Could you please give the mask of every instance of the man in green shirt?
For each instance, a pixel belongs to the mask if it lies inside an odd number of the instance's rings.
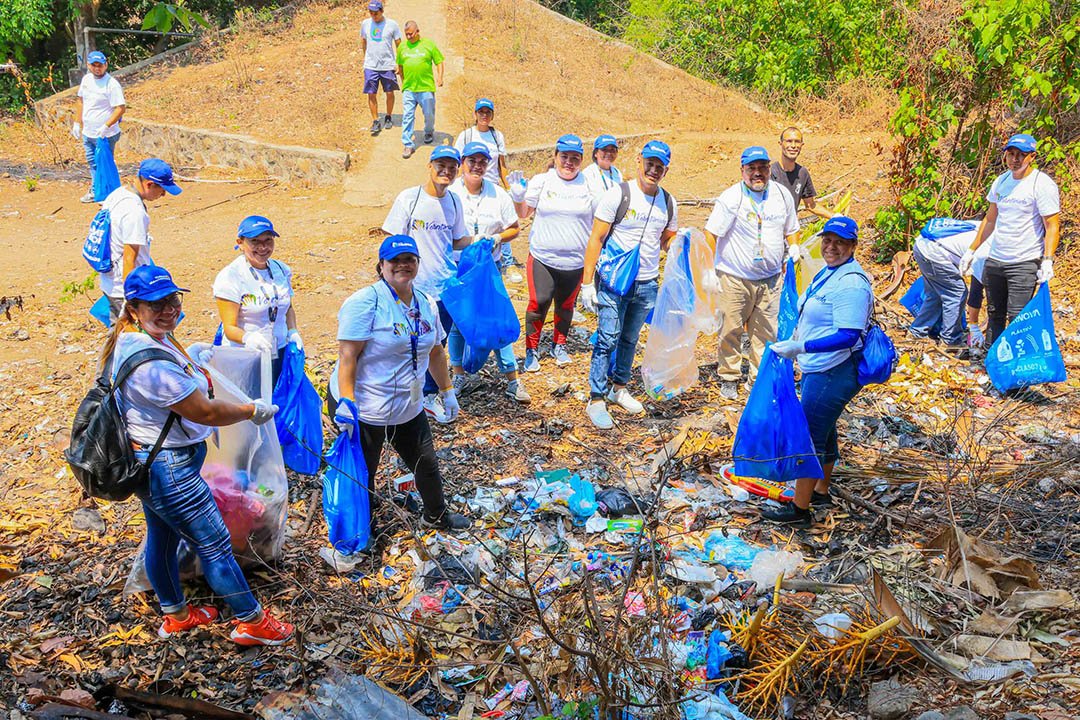
[[[423,112],[425,122],[424,143],[432,143],[434,136],[435,108],[435,89],[443,85],[444,57],[433,41],[421,37],[416,21],[408,21],[404,30],[406,41],[397,47],[397,71],[402,81],[403,103],[402,142],[404,146],[402,157],[409,158],[415,151],[413,132],[416,108],[418,104]]]

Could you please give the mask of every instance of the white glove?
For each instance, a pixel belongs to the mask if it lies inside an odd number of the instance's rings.
[[[214,352],[213,350],[213,346],[198,352],[196,358],[199,365],[205,367],[209,365],[213,357]]]
[[[523,171],[517,170],[510,172],[507,176],[507,181],[509,186],[508,191],[513,201],[519,203],[524,201],[527,187]]]
[[[785,340],[772,343],[770,346],[774,353],[788,359],[794,359],[800,354],[805,353],[805,346],[803,342],[794,340]]]
[[[82,127],[79,122],[75,122],[72,124],[71,133],[72,137],[78,140],[82,140]]]
[[[339,401],[336,409],[334,419],[335,423],[340,431],[344,433],[348,433],[351,438],[357,426],[357,410],[354,401],[348,398],[344,398]]]
[[[1041,265],[1037,273],[1037,283],[1040,284],[1047,282],[1054,277],[1053,262],[1053,258],[1045,257],[1042,261]]]
[[[975,255],[974,251],[967,249],[961,258],[958,269],[961,276],[965,276],[970,274]]]
[[[974,347],[982,348],[985,344],[985,337],[981,329],[978,325],[970,325],[969,328],[968,343],[969,347],[976,348]]]
[[[103,125],[99,131],[97,137],[100,138],[105,138],[107,133],[110,128],[111,127],[107,125]]]
[[[453,422],[458,416],[460,411],[460,407],[456,397],[455,390],[452,388],[447,390],[439,392],[439,397],[442,402],[447,422]]]
[[[581,285],[578,297],[582,308],[586,312],[593,313],[597,313],[597,294],[594,283]]]
[[[242,341],[245,348],[257,351],[263,353],[272,354],[273,348],[268,338],[258,331],[249,331],[243,334]]]
[[[251,421],[256,425],[261,425],[271,420],[279,409],[277,405],[271,404],[261,399],[258,399],[253,402],[254,406],[254,412]]]
[[[790,244],[788,248],[787,258],[793,262],[798,263],[803,255],[803,251],[800,245],[796,244]]]
[[[293,342],[299,351],[303,352],[304,346],[302,339],[297,329],[291,329],[288,333],[287,338],[288,342]]]

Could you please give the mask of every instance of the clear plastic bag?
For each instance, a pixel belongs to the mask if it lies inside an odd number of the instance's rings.
[[[723,317],[720,302],[720,284],[715,268],[715,248],[706,239],[703,233],[692,227],[689,231],[690,240],[689,253],[689,265],[694,284],[695,299],[693,316],[695,325],[701,334],[714,335],[720,331]]]

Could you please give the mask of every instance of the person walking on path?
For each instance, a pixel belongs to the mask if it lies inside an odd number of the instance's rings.
[[[457,268],[453,253],[471,244],[473,238],[468,234],[461,200],[448,189],[457,176],[461,161],[458,151],[451,146],[441,145],[433,148],[429,162],[429,177],[425,183],[402,191],[395,200],[382,226],[385,235],[407,235],[415,239],[419,249],[419,266],[415,276],[415,286],[427,296],[436,301],[442,327],[449,333],[453,328],[453,321],[440,299],[442,291],[447,281],[456,276]],[[453,422],[457,414],[448,412],[433,373],[427,372],[423,390],[425,411],[440,423]]]
[[[582,306],[587,312],[596,312],[598,317],[597,340],[594,346],[589,374],[590,392],[587,415],[597,429],[610,429],[614,425],[605,402],[612,402],[634,415],[644,412],[643,406],[627,389],[640,330],[656,302],[661,252],[666,250],[678,227],[676,201],[659,186],[669,169],[671,149],[662,141],[652,140],[641,151],[635,180],[610,187],[601,197],[597,207],[587,250],[580,294]],[[639,252],[639,265],[635,279],[625,292],[620,293],[612,285],[614,278],[604,276],[597,271],[597,264],[606,253],[613,257],[636,250]]]
[[[990,250],[981,279],[986,293],[988,320],[987,343],[992,344],[1031,299],[1038,285],[1053,278],[1053,256],[1060,240],[1060,198],[1058,186],[1048,175],[1033,166],[1037,145],[1036,139],[1028,134],[1016,134],[1009,138],[1004,149],[1004,163],[1008,169],[993,182],[987,196],[989,208],[969,249],[962,255],[959,270],[966,275],[975,261],[975,252],[988,238],[992,237]]]
[[[87,57],[88,72],[82,78],[77,94],[75,117],[71,132],[74,137],[82,142],[92,181],[96,168],[95,154],[98,142],[106,142],[112,154],[121,132],[119,124],[126,107],[123,91],[118,81],[107,71],[108,65],[106,56],[100,51],[91,51]],[[93,187],[80,200],[84,203],[94,203]]]
[[[195,550],[210,588],[232,608],[234,618],[230,639],[241,646],[282,645],[292,637],[295,627],[272,617],[256,600],[234,556],[230,535],[214,498],[201,472],[213,428],[249,421],[259,425],[271,421],[278,408],[262,400],[241,404],[210,398],[210,376],[192,360],[173,334],[180,320],[184,289],[177,286],[166,269],[148,264],[133,271],[124,281],[125,305],[106,342],[101,355],[101,370],[108,369],[114,379],[128,357],[147,349],[165,350],[173,359],[154,359],[137,366],[120,386],[116,400],[137,459],[144,464],[160,439],[160,451],[149,466],[148,485],[136,493],[142,502],[147,530],[144,557],[147,577],[158,599],[165,618],[157,633],[163,639],[212,623],[219,616],[215,606],[191,606],[185,598],[177,565],[177,549],[182,539]]]
[[[278,235],[270,220],[262,216],[249,216],[239,224],[237,241],[242,253],[219,272],[213,284],[213,290],[222,324],[222,345],[241,346],[269,354],[272,360],[272,382],[275,387],[281,371],[285,346],[292,341],[301,352],[304,347],[297,325],[294,306],[291,267],[272,257]]]
[[[622,183],[623,179],[621,172],[614,165],[619,151],[617,139],[613,135],[607,134],[601,134],[594,140],[592,155],[593,162],[583,170],[582,174],[592,193],[597,200],[609,189]]]
[[[442,87],[444,74],[444,56],[434,42],[420,36],[420,31],[415,21],[407,21],[404,30],[406,41],[397,47],[396,59],[403,95],[402,143],[404,147],[402,157],[409,158],[415,153],[414,126],[416,108],[419,104],[424,116],[425,126],[423,141],[426,145],[434,140],[435,107],[436,103],[435,94],[437,87]]]
[[[780,135],[779,143],[781,150],[780,160],[773,162],[770,169],[770,180],[786,187],[791,194],[797,206],[801,202],[808,211],[821,218],[828,219],[834,214],[825,207],[817,205],[816,200],[817,193],[808,170],[796,161],[804,146],[803,135],[798,128],[788,127]]]
[[[456,417],[458,405],[448,372],[443,344],[446,336],[435,300],[414,285],[423,252],[412,237],[393,234],[381,243],[376,269],[380,280],[354,293],[343,304],[338,315],[339,356],[327,388],[327,411],[342,432],[358,432],[368,474],[369,496],[374,497],[375,480],[383,445],[388,441],[414,476],[423,504],[421,527],[449,530],[469,529],[471,520],[448,509],[428,418],[420,399],[421,378],[430,371],[443,391],[446,411]]]
[[[718,356],[718,372],[721,382],[721,396],[730,400],[737,398],[742,358],[741,336],[745,330],[750,340],[750,383],[754,380],[766,344],[776,339],[781,275],[785,254],[797,260],[801,253],[797,243],[799,226],[794,200],[784,185],[769,182],[770,166],[767,150],[757,145],[744,150],[741,156],[742,180],[724,191],[716,201],[705,227],[706,238],[715,249],[715,264],[720,284],[720,308],[722,316]]]
[[[165,161],[155,158],[141,161],[135,180],[128,185],[122,186],[108,195],[102,204],[102,210],[109,212],[111,270],[100,274],[99,281],[102,293],[108,297],[110,321],[116,322],[124,303],[124,283],[127,276],[137,267],[153,264],[150,253],[152,238],[149,231],[150,221],[146,203],[156,201],[166,194],[177,195],[182,189],[174,183],[171,167]]]
[[[813,520],[810,505],[831,506],[830,482],[835,462],[839,459],[837,420],[861,388],[858,377],[863,337],[870,322],[874,299],[870,278],[854,258],[858,227],[855,221],[845,216],[836,216],[826,221],[821,236],[822,254],[826,264],[813,279],[798,301],[799,317],[793,339],[772,343],[771,350],[784,358],[797,359],[801,372],[801,404],[806,418],[814,448],[823,470],[823,479],[801,478],[796,480],[794,502],[761,511],[762,518],[799,527],[809,527]]]
[[[487,177],[486,172],[491,161],[489,145],[475,140],[464,146],[462,175],[450,186],[450,191],[457,195],[463,209],[466,229],[478,241],[488,238],[493,241],[495,261],[501,256],[500,245],[507,248],[520,232],[519,223],[513,202],[506,191]],[[512,344],[498,350],[495,354],[499,369],[507,379],[506,395],[519,403],[528,404],[532,399],[518,377],[516,358]],[[460,394],[468,377],[463,369],[464,338],[455,326],[448,335],[448,346],[455,390]]]
[[[529,235],[530,249],[527,265],[529,300],[526,312],[526,351],[523,370],[537,373],[540,369],[538,350],[543,326],[553,302],[555,307],[553,356],[560,367],[572,363],[565,345],[574,314],[574,305],[581,284],[587,244],[592,226],[595,201],[580,171],[584,146],[577,135],[565,134],[556,141],[552,169],[533,177],[526,185],[522,171],[514,171],[508,176],[511,197],[514,201],[519,218],[526,219],[535,215]]]
[[[368,5],[370,17],[362,22],[360,33],[364,62],[363,66],[364,80],[363,91],[366,95],[372,119],[371,135],[378,135],[382,129],[390,129],[392,125],[392,116],[395,103],[395,93],[399,88],[395,71],[397,51],[402,39],[401,29],[395,21],[385,17],[382,0],[371,0]],[[386,114],[379,118],[377,97],[380,84],[386,96]]]

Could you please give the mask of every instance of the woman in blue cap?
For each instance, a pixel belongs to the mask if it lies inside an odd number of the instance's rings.
[[[276,384],[282,365],[284,347],[291,342],[303,351],[303,342],[297,328],[295,310],[292,304],[293,290],[291,283],[292,271],[286,264],[271,258],[279,235],[268,218],[254,215],[246,218],[239,224],[237,241],[241,254],[219,272],[212,286],[221,321],[222,345],[239,346],[269,354],[272,359],[272,381]]]
[[[810,505],[831,506],[830,483],[834,463],[839,459],[837,420],[859,390],[858,371],[863,337],[872,315],[873,295],[871,280],[854,257],[859,226],[852,218],[836,216],[826,221],[821,233],[821,249],[826,265],[813,279],[798,301],[799,317],[793,339],[772,343],[772,351],[786,358],[797,359],[802,372],[801,401],[815,449],[824,471],[824,479],[797,479],[794,501],[775,509],[766,509],[761,512],[763,518],[800,527],[809,527],[813,521]]]
[[[426,373],[430,373],[441,390],[444,410],[454,420],[459,408],[450,378],[444,347],[446,336],[435,299],[413,285],[420,265],[420,251],[416,240],[405,234],[388,236],[381,244],[376,271],[380,280],[354,293],[343,304],[338,315],[339,356],[327,389],[327,410],[342,432],[358,432],[368,473],[369,491],[374,495],[376,475],[383,445],[389,442],[412,473],[423,502],[422,526],[462,531],[472,524],[466,517],[448,510],[428,419],[421,400]]]
[[[182,538],[194,548],[210,587],[230,605],[234,615],[231,639],[241,645],[281,645],[293,635],[293,625],[274,619],[255,599],[234,557],[230,535],[201,470],[212,428],[250,421],[260,425],[270,421],[278,408],[261,400],[244,405],[213,398],[210,376],[190,358],[173,333],[180,318],[184,289],[177,286],[165,268],[147,264],[132,271],[124,281],[125,305],[102,350],[101,369],[114,377],[126,359],[150,347],[167,351],[172,360],[152,360],[137,366],[117,392],[117,402],[137,458],[145,463],[156,443],[162,447],[149,467],[149,486],[139,493],[147,526],[145,561],[147,576],[166,617],[157,634],[164,639],[212,622],[219,616],[214,606],[189,606],[182,591],[177,561],[178,545]]]
[[[530,253],[527,263],[529,301],[526,312],[526,352],[524,368],[527,373],[540,371],[538,347],[549,309],[554,304],[555,310],[553,355],[558,366],[571,363],[565,344],[574,314],[574,304],[580,288],[584,266],[585,252],[591,230],[596,201],[580,171],[584,146],[577,135],[567,134],[559,138],[555,147],[553,167],[546,172],[535,176],[526,184],[521,171],[509,173],[510,193],[521,220],[534,216],[529,238]]]
[[[594,139],[592,155],[593,162],[581,172],[584,177],[592,193],[597,200],[609,189],[622,183],[623,177],[620,171],[614,165],[619,153],[618,140],[611,134],[601,134]]]

